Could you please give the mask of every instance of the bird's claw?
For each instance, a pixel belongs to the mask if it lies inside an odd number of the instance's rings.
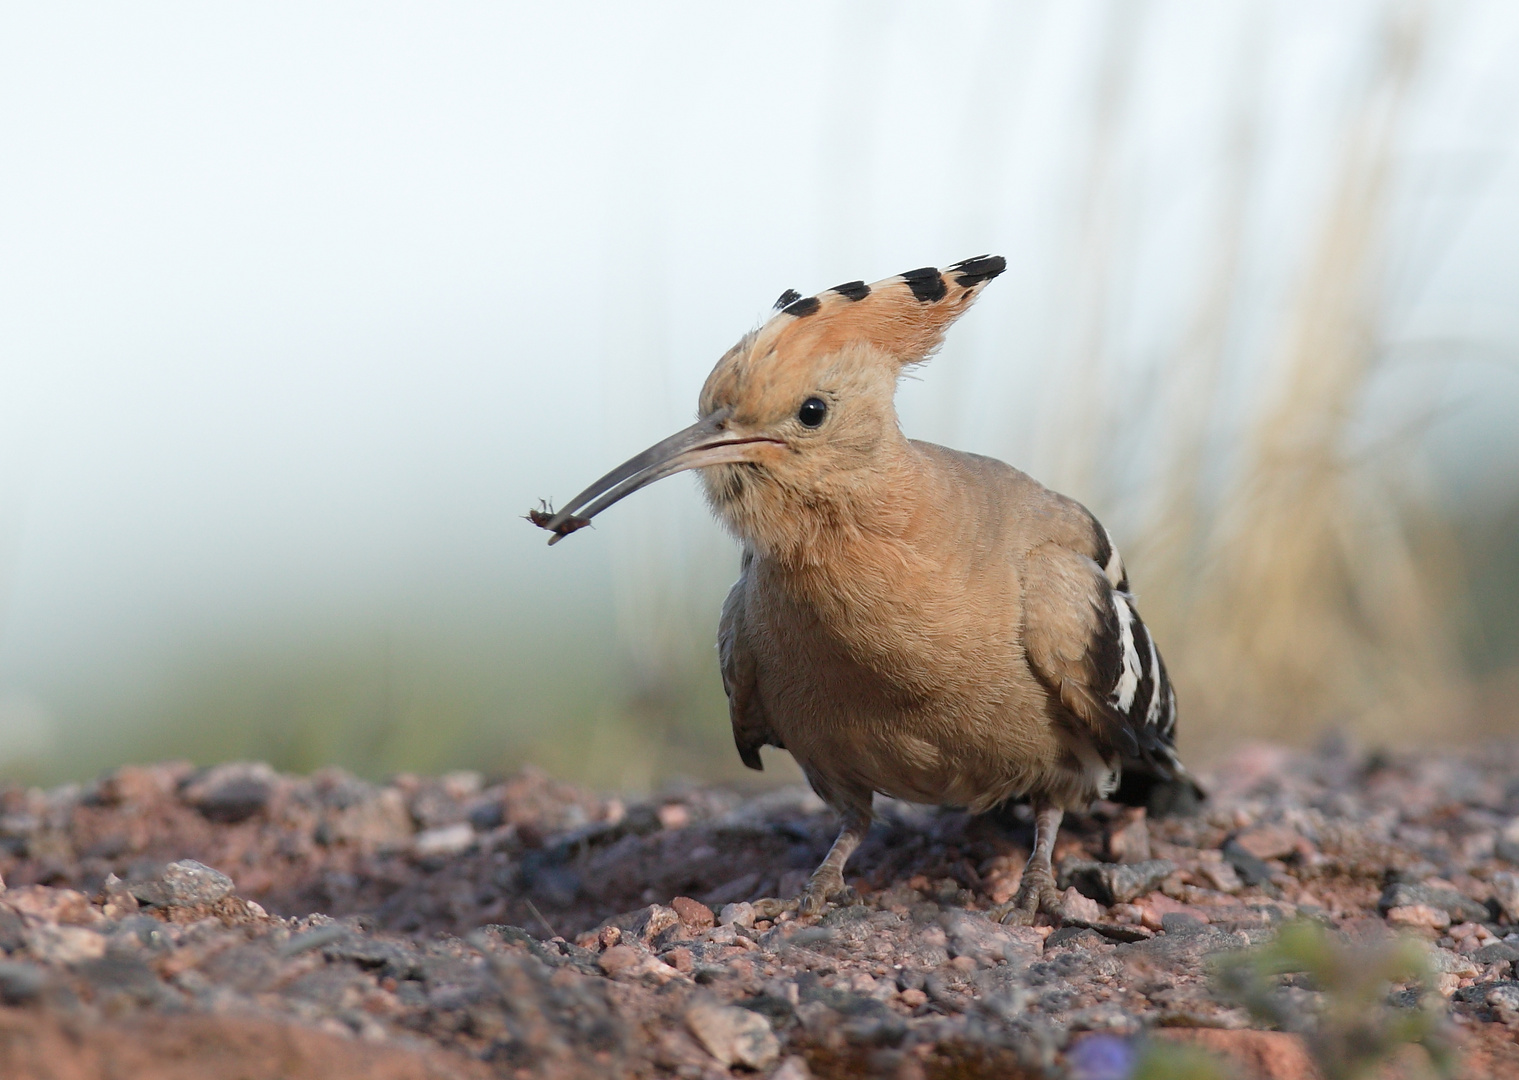
[[[1013,899],[992,909],[988,914],[993,920],[1004,924],[1023,925],[1032,925],[1040,912],[1059,922],[1062,898],[1055,885],[1051,874],[1026,873],[1017,893]]]
[[[840,872],[815,874],[798,900],[798,914],[805,916],[817,916],[823,913],[830,902],[847,904],[857,902],[858,894],[853,888],[846,885]]]
[[[796,911],[799,903],[797,899],[784,900],[772,897],[767,897],[752,901],[755,918],[773,920],[783,913]]]

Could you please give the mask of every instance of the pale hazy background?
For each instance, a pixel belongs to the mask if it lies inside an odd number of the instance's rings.
[[[561,774],[624,787],[737,774],[710,641],[736,557],[684,476],[640,494],[552,552],[520,515],[540,497],[564,500],[617,461],[690,421],[704,373],[779,295],[995,252],[1010,266],[900,398],[908,433],[1002,457],[1084,500],[1112,526],[1181,688],[1186,743],[1199,756],[1247,734],[1309,741],[1335,729],[1366,743],[1478,738],[1515,729],[1519,694],[1519,10],[1505,0],[1220,3],[1216,0],[981,3],[364,4],[0,4],[0,776],[57,781],[128,759],[261,757],[287,768],[503,770],[533,760]]]

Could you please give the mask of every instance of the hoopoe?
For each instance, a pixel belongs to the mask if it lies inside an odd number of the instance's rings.
[[[718,633],[721,672],[739,756],[757,770],[763,745],[789,750],[819,796],[841,816],[843,828],[797,902],[803,914],[816,914],[845,890],[843,868],[869,828],[874,794],[983,812],[1014,798],[1032,802],[1036,837],[1017,893],[995,916],[1025,922],[1060,907],[1050,858],[1062,815],[1108,797],[1143,806],[1159,789],[1202,794],[1174,753],[1176,699],[1155,642],[1139,617],[1122,559],[1105,529],[1086,508],[1000,461],[904,437],[893,401],[901,372],[933,354],[948,327],[1007,265],[1002,257],[982,256],[948,267],[918,269],[869,285],[857,280],[806,298],[789,289],[776,303],[776,314],[721,357],[701,390],[698,421],[607,474],[559,511],[529,514],[558,541],[619,500],[662,477],[695,468],[712,509],[742,545],[741,573],[722,607]]]

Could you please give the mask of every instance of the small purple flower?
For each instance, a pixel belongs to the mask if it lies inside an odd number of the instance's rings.
[[[1137,1055],[1135,1046],[1129,1040],[1109,1035],[1092,1035],[1080,1041],[1067,1054],[1072,1080],[1128,1080],[1136,1063]]]

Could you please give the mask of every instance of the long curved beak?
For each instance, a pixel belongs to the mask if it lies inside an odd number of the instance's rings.
[[[529,511],[529,521],[555,534],[549,540],[550,546],[572,532],[588,525],[597,514],[634,492],[666,476],[696,468],[753,460],[756,446],[760,444],[783,445],[779,440],[767,436],[743,435],[725,430],[730,411],[723,408],[640,453],[596,481],[556,513],[540,510]]]

